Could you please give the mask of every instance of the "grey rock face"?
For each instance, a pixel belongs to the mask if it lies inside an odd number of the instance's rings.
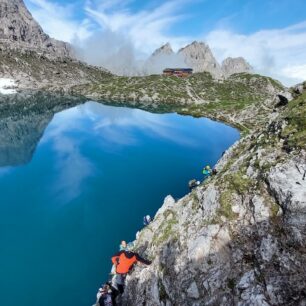
[[[293,242],[302,245],[304,245],[306,237],[306,217],[305,219],[306,211],[306,155],[304,154],[274,168],[270,173],[267,179],[270,188],[282,209],[284,214],[284,218],[290,231],[290,235]]]
[[[221,68],[219,64],[216,60],[209,47],[209,46],[202,42],[193,41],[193,43],[179,50],[178,54],[183,56],[187,66],[194,69],[194,72],[202,72],[206,71],[211,73],[214,77],[221,77],[222,73]]]
[[[192,282],[187,291],[188,296],[192,298],[197,299],[199,298],[199,293],[198,288],[195,282]]]
[[[66,43],[50,38],[43,30],[37,22],[35,21],[22,0],[0,0],[0,48],[5,49],[30,50],[45,54],[49,56],[58,57],[72,57],[73,55],[71,47]]]
[[[271,189],[275,194],[279,203],[282,207],[284,211],[288,210],[291,211],[302,210],[306,209],[306,157],[301,157],[293,159],[286,163],[274,168],[269,175],[268,178],[269,185]]]
[[[225,77],[227,77],[233,74],[238,73],[245,73],[243,72],[251,73],[253,70],[252,66],[243,58],[242,57],[234,58],[228,57],[230,58],[226,58],[222,63],[222,71]]]
[[[298,84],[293,87],[293,94],[295,95],[299,95],[306,91],[306,80],[305,82]]]

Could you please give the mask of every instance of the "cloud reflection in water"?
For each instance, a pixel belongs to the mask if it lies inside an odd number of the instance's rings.
[[[160,139],[183,146],[197,147],[197,137],[192,137],[188,130],[189,127],[178,124],[178,116],[173,114],[162,115],[149,113],[138,109],[131,109],[123,107],[110,107],[94,102],[87,102],[87,103],[56,114],[47,131],[42,142],[51,142],[56,155],[56,163],[55,167],[57,175],[53,191],[59,198],[63,198],[67,201],[71,201],[80,195],[85,180],[95,175],[96,171],[101,171],[101,169],[96,169],[93,161],[84,153],[89,141],[93,141],[95,146],[104,152],[115,154],[120,153],[122,149],[128,146],[134,146],[141,145],[141,141],[147,141],[148,137]],[[146,135],[146,138],[138,137],[140,133]]]
[[[192,146],[196,145],[195,141],[186,137],[180,133],[178,133],[178,125],[171,121],[169,114],[165,115],[159,114],[154,114],[137,109],[109,107],[93,102],[89,102],[84,105],[82,110],[93,122],[93,129],[103,137],[105,141],[107,141],[112,144],[127,145],[136,144],[137,140],[134,136],[135,129],[141,130],[152,137],[164,138],[164,139],[186,146]],[[184,129],[184,127],[180,127],[180,129]]]

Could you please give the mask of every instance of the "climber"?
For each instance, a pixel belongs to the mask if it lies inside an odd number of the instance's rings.
[[[128,273],[137,262],[144,263],[142,264],[150,265],[151,261],[144,259],[134,252],[123,250],[116,254],[112,257],[112,261],[116,268],[116,273],[118,274],[122,274],[124,275]]]
[[[196,181],[195,179],[191,180],[190,180],[188,184],[189,188],[190,192],[191,191],[196,187],[200,185],[200,181]]]
[[[121,241],[121,242],[119,246],[119,250],[121,250],[119,251],[126,250],[128,246],[126,241]]]
[[[152,221],[151,217],[149,216],[151,215],[146,215],[145,217],[144,215],[143,222],[144,226],[148,226]]]
[[[212,174],[212,170],[210,166],[208,165],[205,167],[204,167],[202,172],[204,176],[204,179],[208,177]]]
[[[113,292],[116,292],[116,296],[120,294],[123,294],[124,290],[125,280],[125,275],[117,274],[113,275],[113,276],[111,280],[111,284],[112,288],[114,288],[115,291]]]
[[[97,296],[98,305],[103,306],[114,306],[116,305],[115,300],[116,295],[113,293],[113,289],[112,288],[109,284],[105,284],[100,288],[98,293]]]
[[[132,269],[134,265],[138,262],[148,265],[150,265],[152,261],[146,260],[144,259],[134,252],[123,250],[115,254],[112,258],[112,262],[115,267],[115,271],[116,273],[112,279],[112,283],[113,287],[118,288],[119,292],[122,294],[124,291],[124,286],[126,274]]]
[[[121,241],[121,244],[119,246],[119,251],[126,250],[132,250],[134,246],[134,243],[132,242],[127,243],[126,241]]]
[[[119,251],[128,251],[133,249],[134,245],[134,243],[132,242],[127,243],[127,242],[123,240],[123,242],[122,240],[119,246]],[[116,274],[116,269],[115,265],[113,265],[111,270],[110,275],[112,276]]]

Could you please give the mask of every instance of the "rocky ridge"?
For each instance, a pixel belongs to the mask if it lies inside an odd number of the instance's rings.
[[[306,82],[294,90],[295,98],[281,107],[280,96],[265,102],[265,120],[250,125],[249,133],[228,150],[216,165],[217,175],[211,177],[182,199],[176,200],[168,196],[151,224],[137,235],[136,250],[154,261],[149,268],[138,267],[128,276],[123,305],[299,305],[306,305],[305,279],[306,255],[305,247],[306,219],[306,140],[305,136]]]
[[[158,66],[159,61],[160,62],[159,73],[165,68],[175,65],[175,67],[185,66],[193,69],[195,73],[202,72],[207,72],[211,73],[213,77],[217,78],[228,77],[233,74],[238,73],[252,73],[253,69],[245,59],[241,57],[235,58],[226,58],[221,65],[216,60],[209,46],[203,42],[195,41],[181,49],[176,54],[173,50],[169,42],[153,52],[153,53],[149,59],[148,63],[153,63]],[[176,58],[176,61],[172,60]]]
[[[22,0],[0,0],[0,78],[7,78],[15,80],[19,88],[26,89],[52,88],[63,90],[68,87],[78,84],[82,84],[100,80],[110,75],[105,69],[96,67],[90,66],[75,59],[73,51],[70,45],[64,42],[50,38],[33,18]]]
[[[91,66],[70,58],[49,58],[34,51],[24,50],[0,50],[0,78],[4,78],[13,79],[20,90],[28,89],[26,90],[42,89],[46,91],[67,91],[71,86],[96,82],[100,82],[112,75],[109,72],[102,68]]]
[[[174,54],[174,52],[170,44],[171,43],[166,43],[166,44],[157,49],[153,52],[152,57],[156,57],[160,55],[160,54],[165,55],[170,55]]]
[[[0,49],[28,50],[43,54],[50,57],[73,57],[73,52],[71,47],[66,43],[50,38],[33,18],[31,14],[26,7],[23,0],[0,0]]]

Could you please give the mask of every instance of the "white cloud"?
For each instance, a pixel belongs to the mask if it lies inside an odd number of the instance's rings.
[[[56,178],[53,192],[57,194],[67,202],[72,200],[79,196],[82,190],[82,185],[86,179],[93,175],[94,171],[94,167],[90,160],[83,156],[80,152],[79,148],[80,144],[73,139],[63,135],[58,135],[58,137],[54,138],[54,149],[57,155],[57,159],[56,172],[59,174]]]
[[[196,147],[198,142],[184,133],[189,129],[185,126],[178,127],[177,122],[171,121],[173,115],[169,114],[165,115],[155,114],[136,109],[132,109],[121,107],[115,107],[105,106],[95,102],[88,102],[84,104],[56,114],[53,119],[47,130],[42,143],[51,143],[55,154],[55,166],[56,174],[54,182],[51,186],[51,190],[52,196],[56,196],[58,201],[68,202],[78,197],[86,185],[86,180],[104,170],[96,169],[94,161],[83,152],[83,147],[88,138],[85,133],[95,133],[96,145],[103,147],[103,151],[108,151],[112,153],[118,153],[125,147],[139,145],[142,140],[137,133],[145,133],[147,137],[162,139],[180,145],[192,147]],[[0,176],[6,174],[5,170],[0,169]],[[74,133],[79,133],[77,138]]]
[[[166,34],[167,30],[174,24],[185,17],[178,12],[183,8],[185,4],[191,2],[186,0],[174,0],[168,1],[150,10],[143,9],[137,12],[133,12],[128,9],[128,5],[132,0],[108,0],[104,1],[90,0],[84,1],[84,7],[80,6],[80,3],[62,5],[58,3],[47,0],[26,0],[31,12],[34,17],[42,26],[45,31],[52,37],[72,43],[76,42],[80,44],[86,45],[86,39],[90,37],[94,37],[102,39],[101,33],[112,33],[117,36],[125,37],[124,41],[129,40],[138,51],[148,53],[162,44],[171,41],[176,49],[184,43],[191,40],[187,37],[174,36]],[[85,15],[81,20],[76,17],[77,13]]]
[[[85,156],[81,152],[83,139],[78,139],[69,135],[69,131],[73,130],[76,131],[85,129],[83,128],[79,121],[82,117],[82,115],[78,110],[78,108],[74,108],[56,114],[52,121],[42,142],[51,142],[56,156],[56,161],[55,165],[56,169],[56,176],[54,183],[51,187],[52,196],[56,196],[58,197],[57,201],[69,202],[79,196],[87,179],[95,174],[95,168],[92,162]]]
[[[83,20],[79,20],[75,18],[75,13],[78,8],[74,5],[71,4],[67,5],[61,5],[54,2],[49,1],[45,0],[27,0],[31,12],[33,16],[39,23],[42,27],[51,37],[71,43],[75,40],[83,40],[87,38],[91,35],[92,31],[91,27],[92,25],[89,19],[85,18]]]
[[[306,64],[304,65],[291,66],[285,67],[282,71],[282,73],[290,78],[300,80],[306,80]]]
[[[155,137],[162,138],[175,143],[187,146],[196,146],[196,142],[180,133],[185,128],[181,126],[178,132],[178,126],[171,121],[170,115],[163,116],[159,114],[155,114],[137,109],[132,109],[121,107],[116,108],[102,105],[96,102],[88,102],[78,107],[79,112],[84,114],[92,120],[95,132],[99,134],[99,137],[104,139],[102,143],[104,144],[119,145],[129,145],[136,144],[137,141],[134,135],[136,130],[145,132],[148,135]]]
[[[129,10],[128,5],[131,1],[128,0],[124,1],[87,1],[85,8],[85,12],[90,20],[98,25],[99,30],[94,32],[90,38],[81,42],[79,51],[80,57],[90,64],[102,66],[117,74],[124,75],[139,75],[144,74],[145,69],[143,62],[153,50],[161,46],[161,44],[171,41],[172,45],[177,48],[183,44],[188,42],[191,38],[172,36],[167,34],[167,30],[177,22],[184,18],[186,18],[178,13],[187,2],[184,0],[168,1],[152,9],[143,9],[136,12]]]
[[[169,28],[187,16],[180,15],[179,12],[186,3],[186,0],[177,0],[173,1],[167,1],[151,10],[144,9],[134,13],[127,9],[127,4],[131,1],[109,1],[103,2],[103,5],[97,5],[96,2],[89,2],[85,9],[89,17],[99,24],[102,30],[114,33],[119,33],[131,41],[136,49],[142,52],[149,53],[154,49],[158,47],[163,43],[171,41],[175,48],[176,47],[189,40],[189,38],[170,35],[166,33]]]
[[[229,56],[235,57],[242,56],[248,60],[257,72],[267,75],[272,76],[288,85],[292,85],[298,81],[302,81],[305,77],[306,53],[306,22],[282,29],[264,30],[248,35],[244,35],[224,30],[218,30],[210,32],[205,38],[208,43],[211,47],[218,60],[220,61]]]
[[[47,0],[27,0],[30,5],[31,12],[49,35],[55,38],[69,42],[75,45],[78,56],[85,61],[91,64],[105,67],[115,73],[125,75],[129,75],[142,74],[143,68],[142,63],[154,49],[158,48],[164,43],[171,41],[174,48],[178,48],[191,40],[190,38],[171,35],[167,34],[167,30],[177,22],[186,18],[178,13],[186,4],[191,2],[186,0],[175,0],[167,1],[152,9],[143,9],[136,12],[129,10],[128,6],[132,0],[108,0],[104,1],[90,0],[85,1],[83,7],[77,7],[77,4],[71,5],[63,5]],[[74,16],[78,8],[79,14],[85,16],[80,20]]]

